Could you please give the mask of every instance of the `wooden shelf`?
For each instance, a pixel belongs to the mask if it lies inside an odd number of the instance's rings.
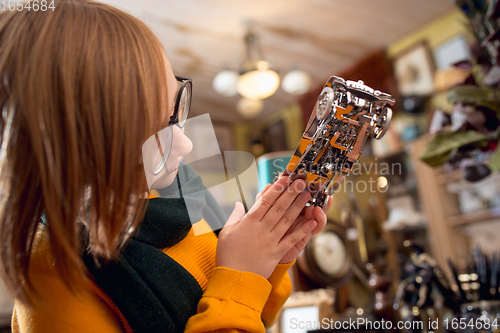
[[[496,207],[490,209],[464,214],[454,216],[447,218],[447,224],[450,226],[458,226],[476,223],[477,222],[483,222],[498,219],[500,219],[500,207]]]
[[[456,170],[446,173],[444,168],[433,168],[420,161],[419,156],[433,136],[427,135],[417,139],[414,143],[414,149],[411,155],[418,184],[419,193],[428,222],[428,231],[431,254],[436,261],[446,272],[448,278],[452,279],[453,274],[447,267],[447,259],[451,258],[461,269],[465,267],[470,254],[470,239],[459,227],[485,221],[492,221],[500,218],[500,208],[491,209],[465,214],[460,214],[459,201],[456,194],[448,191],[448,185],[452,183],[463,179],[462,170]]]
[[[463,173],[461,169],[460,169],[447,173],[438,174],[436,177],[436,178],[439,184],[446,184],[449,182],[453,181],[457,181],[463,179]]]
[[[427,229],[427,224],[421,224],[417,226],[405,227],[401,229],[396,229],[386,230],[389,232],[398,233],[409,233],[413,232],[426,231]]]

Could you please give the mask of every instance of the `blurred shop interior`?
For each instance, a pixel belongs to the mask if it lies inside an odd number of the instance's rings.
[[[327,228],[309,243],[290,271],[294,291],[284,307],[279,322],[269,331],[281,333],[329,330],[313,324],[291,328],[289,318],[297,318],[305,323],[314,323],[326,318],[338,321],[360,318],[371,320],[439,322],[438,327],[394,328],[384,331],[419,332],[440,332],[458,330],[450,324],[455,317],[499,324],[484,331],[499,332],[500,325],[500,150],[497,146],[500,132],[500,3],[496,0],[362,0],[358,1],[314,0],[241,1],[215,0],[154,1],[104,0],[128,11],[146,21],[163,43],[175,74],[193,79],[192,116],[209,113],[220,151],[242,151],[251,153],[257,162],[261,185],[273,180],[276,170],[268,166],[276,158],[287,163],[300,140],[307,122],[326,81],[332,75],[355,81],[361,80],[369,87],[392,95],[396,100],[389,129],[380,140],[368,139],[359,162],[334,195]],[[12,302],[5,296],[0,299],[5,325],[9,324]],[[208,163],[200,172],[210,177],[211,167]],[[219,197],[226,198],[228,194],[219,189]],[[464,330],[477,331],[477,327],[467,326]],[[255,186],[252,196],[261,190]],[[366,330],[384,330],[365,326]]]

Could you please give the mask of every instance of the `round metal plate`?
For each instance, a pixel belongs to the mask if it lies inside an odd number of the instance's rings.
[[[316,115],[317,119],[321,121],[325,119],[329,114],[331,110],[333,104],[334,96],[334,92],[332,88],[330,87],[324,87],[318,98],[318,100],[316,110]]]

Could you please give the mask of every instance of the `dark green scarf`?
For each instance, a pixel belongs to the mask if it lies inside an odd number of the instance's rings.
[[[97,285],[106,292],[124,315],[134,332],[183,332],[188,319],[196,313],[196,309],[203,292],[195,278],[185,269],[159,249],[175,245],[187,236],[191,228],[191,221],[198,221],[205,218],[217,235],[226,220],[222,211],[211,194],[205,187],[200,178],[188,165],[182,164],[178,170],[177,181],[166,189],[160,191],[162,198],[150,199],[141,228],[136,236],[131,240],[118,261],[96,265],[93,259],[87,252],[84,256],[85,262]],[[189,198],[189,215],[184,199]]]

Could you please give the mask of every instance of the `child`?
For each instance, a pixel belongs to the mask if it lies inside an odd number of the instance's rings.
[[[178,103],[190,80],[176,79],[159,41],[146,25],[134,17],[108,5],[88,0],[54,1],[54,11],[7,11],[0,13],[0,105],[2,109],[0,159],[2,193],[0,199],[0,257],[2,275],[16,299],[12,322],[12,332],[196,332],[220,330],[261,332],[275,320],[291,289],[286,272],[312,235],[322,230],[326,222],[325,214],[319,207],[303,209],[310,197],[305,188],[305,182],[284,177],[258,195],[257,202],[246,215],[240,203],[226,222],[219,210],[208,204],[213,200],[193,171],[179,161],[192,147],[181,127],[189,111],[189,103]],[[156,161],[142,160],[142,145],[148,138],[159,135],[166,128],[172,131],[172,147],[161,152],[168,161],[159,168],[165,171],[155,182],[155,188],[173,192],[179,191],[174,179],[188,186],[179,189],[183,194],[144,199],[140,196],[147,188],[144,172]],[[225,226],[221,231],[194,236],[187,210],[199,214],[199,223],[208,225],[207,216]],[[199,206],[186,207],[184,198],[196,194]]]

